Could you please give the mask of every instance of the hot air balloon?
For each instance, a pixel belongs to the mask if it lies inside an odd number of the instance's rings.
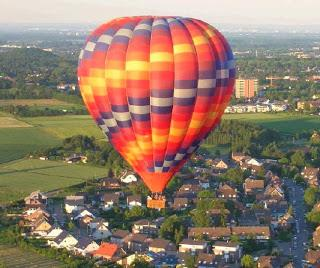
[[[119,18],[103,24],[90,34],[80,54],[78,69],[78,80],[83,99],[91,115],[113,146],[141,177],[152,193],[147,207],[164,207],[165,200],[162,193],[169,181],[218,124],[233,91],[235,76],[235,70],[233,54],[226,40],[220,32],[203,21],[191,18],[179,17],[140,16]]]

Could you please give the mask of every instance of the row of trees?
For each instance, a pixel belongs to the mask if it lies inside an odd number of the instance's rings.
[[[54,116],[70,114],[75,115],[83,115],[87,114],[87,110],[83,107],[75,108],[77,107],[72,107],[67,109],[42,107],[37,107],[26,105],[7,105],[9,106],[4,106],[0,107],[0,110],[4,112],[10,113],[21,117],[26,117],[47,116]]]

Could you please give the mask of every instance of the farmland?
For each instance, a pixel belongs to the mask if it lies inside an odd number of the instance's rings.
[[[70,106],[75,105],[70,103],[55,99],[1,99],[0,102],[0,106],[4,106],[13,105],[15,106],[20,105],[39,106],[46,106],[44,107],[52,106],[56,107],[63,106]]]
[[[99,129],[95,124],[93,120],[90,116],[84,115],[69,115],[65,116],[38,117],[25,118],[24,121],[29,124],[57,138],[62,139],[75,135],[83,135],[94,136],[98,138],[103,138],[102,132]]]
[[[299,132],[305,131],[309,131],[313,129],[320,129],[320,116],[303,115],[301,114],[279,113],[275,114],[271,113],[261,113],[257,114],[225,114],[222,119],[229,119],[245,121],[257,124],[267,128],[275,129],[283,133],[292,134]]]
[[[24,251],[16,247],[8,246],[4,246],[0,245],[0,267],[3,263],[4,267],[11,268],[25,268],[27,263],[29,268],[30,267],[42,267],[44,268],[49,267],[47,268],[63,267],[62,263],[58,262],[59,261],[52,260],[29,251]]]
[[[31,127],[30,125],[22,121],[17,119],[12,116],[11,116],[4,114],[0,113],[0,128],[20,128]]]
[[[0,123],[8,118],[15,120],[17,122],[11,122],[11,126],[4,127],[0,127],[0,163],[6,162],[24,157],[28,153],[33,152],[40,149],[52,147],[58,145],[64,138],[79,134],[98,137],[99,138],[103,138],[102,133],[89,116],[64,116],[38,117],[19,119],[15,119],[12,117],[1,114],[0,119]],[[30,127],[20,127],[20,123]]]
[[[67,164],[63,162],[53,161],[43,161],[36,159],[24,159],[15,161],[0,165],[0,204],[19,199],[25,196],[31,192],[38,189],[44,191],[48,191],[65,187],[81,183],[89,179],[91,179],[105,175],[105,169],[103,168],[86,165],[76,164]]]

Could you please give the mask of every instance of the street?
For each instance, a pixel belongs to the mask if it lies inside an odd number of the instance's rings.
[[[289,179],[285,179],[284,182],[288,189],[289,193],[289,201],[292,206],[295,220],[295,229],[294,236],[292,242],[292,251],[293,261],[294,267],[300,268],[303,267],[303,261],[305,253],[305,247],[308,241],[309,233],[306,226],[305,217],[304,192],[303,188],[295,183]]]

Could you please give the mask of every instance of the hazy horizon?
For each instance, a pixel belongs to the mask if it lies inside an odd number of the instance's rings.
[[[8,25],[13,24],[36,24],[40,25],[49,24],[98,24],[116,17],[139,15],[174,15],[191,17],[195,17],[206,21],[210,23],[244,25],[296,26],[294,25],[306,26],[310,25],[313,26],[320,25],[320,1],[314,0],[272,0],[267,1],[245,0],[240,1],[228,0],[200,0],[196,1],[192,0],[176,1],[163,0],[158,2],[143,0],[130,1],[120,0],[115,1],[95,0],[55,0],[57,1],[39,0],[20,1],[14,0],[0,0],[0,23]]]

